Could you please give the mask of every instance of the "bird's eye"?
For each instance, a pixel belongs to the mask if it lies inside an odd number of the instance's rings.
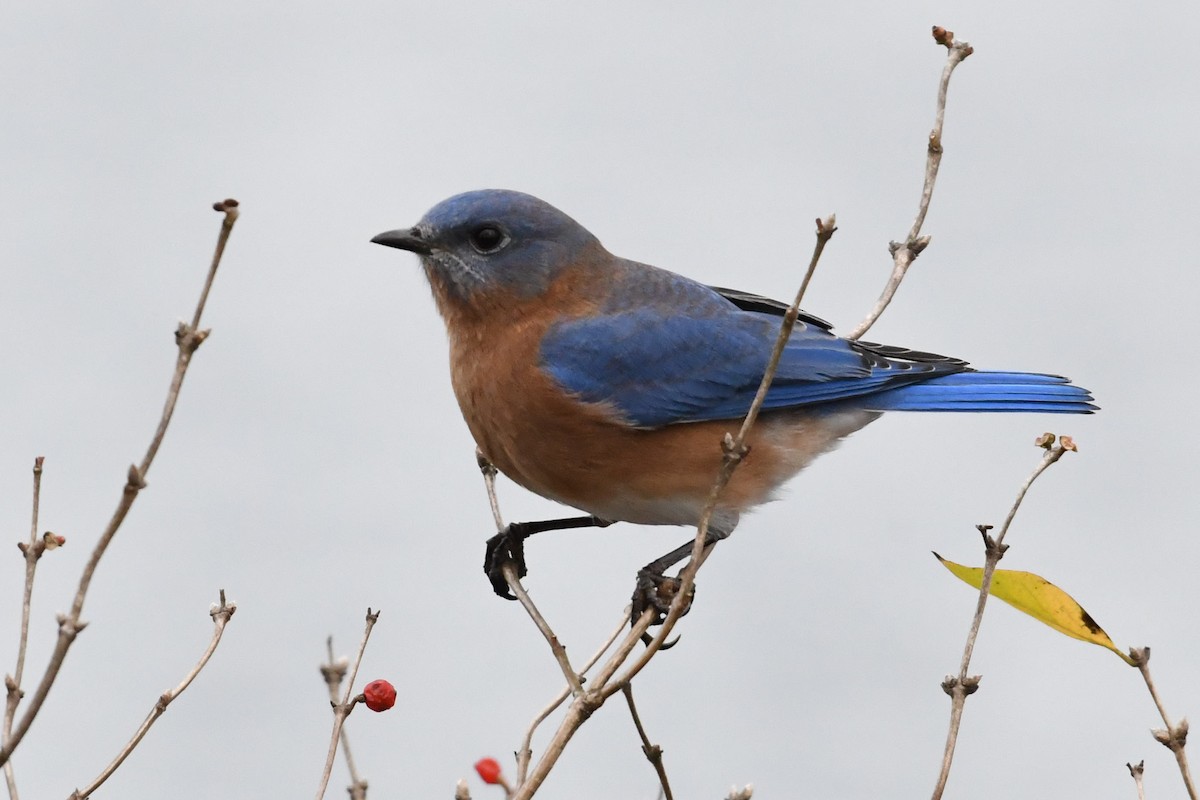
[[[509,239],[499,228],[493,225],[484,225],[471,232],[469,238],[471,245],[482,254],[489,254],[498,251],[508,243]]]

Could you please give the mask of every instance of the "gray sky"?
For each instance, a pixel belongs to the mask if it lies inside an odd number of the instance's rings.
[[[177,682],[209,640],[208,607],[223,586],[240,607],[213,662],[98,797],[305,797],[314,791],[329,737],[329,713],[317,668],[330,632],[343,653],[357,643],[366,606],[383,608],[359,681],[386,676],[402,690],[396,711],[354,714],[347,727],[374,797],[450,797],[455,779],[469,774],[477,798],[497,797],[470,770],[484,754],[508,760],[530,718],[560,688],[557,664],[519,606],[494,598],[478,566],[491,522],[468,435],[449,388],[443,330],[414,257],[368,244],[372,234],[412,223],[444,196],[483,186],[519,189],[548,199],[587,226],[614,252],[720,284],[790,298],[809,256],[812,218],[836,211],[840,225],[804,305],[846,332],[873,303],[891,265],[885,246],[912,224],[943,52],[929,41],[930,24],[946,25],[977,47],[952,85],[942,176],[925,231],[934,239],[871,339],[964,357],[980,367],[1062,373],[1093,390],[1104,410],[1093,418],[889,414],[795,480],[782,500],[747,518],[706,568],[679,647],[657,658],[636,684],[642,714],[681,798],[721,798],[731,784],[756,783],[759,797],[923,797],[933,788],[949,712],[938,683],[957,666],[975,597],[928,554],[980,562],[975,523],[998,523],[1039,454],[1031,441],[1046,429],[1074,435],[1081,446],[1036,485],[1012,533],[1005,567],[1037,571],[1076,596],[1121,646],[1152,644],[1158,685],[1175,717],[1200,714],[1193,463],[1200,436],[1191,418],[1197,376],[1179,365],[1194,339],[1198,69],[1179,39],[1200,24],[1195,3],[594,3],[209,3],[7,4],[0,26],[0,216],[4,285],[0,300],[0,528],[10,541],[26,536],[31,460],[46,455],[42,524],[70,541],[41,564],[29,671],[38,676],[87,554],[154,427],[173,363],[173,327],[194,305],[219,221],[209,203],[233,195],[244,209],[208,311],[213,334],[197,355],[171,432],[134,511],[100,568],[84,614],[91,622],[14,764],[25,797],[64,797],[106,764],[162,691]],[[974,663],[984,686],[969,702],[950,793],[975,798],[1133,797],[1124,762],[1146,758],[1149,797],[1182,796],[1172,757],[1146,731],[1160,724],[1136,672],[1102,649],[1071,641],[997,603],[988,613]],[[686,539],[686,530],[617,527],[532,541],[527,585],[573,655],[583,658],[618,621],[637,567]],[[582,730],[542,791],[547,798],[655,798],[657,787],[623,706],[611,703]],[[13,549],[0,571],[0,671],[14,668],[22,564]],[[563,510],[505,483],[500,490],[509,519],[541,519]],[[329,797],[347,782],[340,764]]]

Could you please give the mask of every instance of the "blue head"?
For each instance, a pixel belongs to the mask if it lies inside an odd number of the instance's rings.
[[[579,262],[580,256],[600,245],[593,235],[564,213],[533,196],[509,190],[479,190],[456,195],[434,206],[413,228],[386,232],[373,238],[373,242],[418,253],[431,281],[439,284],[456,300],[465,304],[491,291],[502,290],[525,298],[542,294],[562,271]]]

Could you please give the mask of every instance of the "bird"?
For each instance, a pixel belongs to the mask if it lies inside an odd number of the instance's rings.
[[[433,206],[414,226],[380,233],[371,242],[417,254],[448,334],[451,382],[463,417],[484,459],[529,491],[584,512],[587,516],[533,523],[515,523],[490,540],[484,564],[496,593],[513,600],[499,567],[509,558],[525,576],[523,540],[536,531],[626,522],[649,525],[697,525],[722,460],[722,437],[745,416],[761,381],[787,305],[756,294],[707,285],[671,271],[615,256],[578,222],[540,198],[513,190],[485,189],[458,194]],[[959,358],[841,338],[824,319],[801,312],[784,349],[758,421],[747,438],[748,453],[720,497],[709,523],[709,541],[719,541],[733,532],[742,514],[775,498],[780,488],[821,454],[889,411],[1092,413],[1093,395],[1059,376],[1033,373],[976,371]],[[652,593],[663,572],[691,552],[690,541],[639,571],[639,590]]]

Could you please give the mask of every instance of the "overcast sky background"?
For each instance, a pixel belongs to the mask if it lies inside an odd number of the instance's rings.
[[[9,542],[27,537],[32,458],[46,455],[41,524],[70,540],[39,567],[27,685],[36,683],[84,562],[154,428],[174,362],[173,329],[193,309],[219,223],[209,203],[233,195],[243,209],[205,318],[213,333],[194,359],[172,429],[137,504],[98,572],[83,615],[91,622],[14,762],[23,797],[64,797],[98,772],[209,641],[208,608],[222,586],[240,607],[213,662],[97,797],[311,797],[329,740],[330,714],[318,668],[329,633],[344,654],[358,643],[367,606],[383,609],[360,675],[401,687],[391,714],[354,713],[347,730],[373,797],[450,798],[456,779],[469,775],[476,799],[498,798],[470,769],[485,754],[506,765],[530,719],[561,686],[557,664],[520,607],[494,597],[479,567],[491,521],[469,438],[450,390],[443,330],[414,256],[368,244],[375,233],[412,224],[435,202],[466,189],[501,186],[537,194],[573,215],[614,252],[719,284],[790,298],[810,253],[812,218],[836,211],[839,227],[804,305],[847,332],[873,304],[891,266],[886,247],[912,224],[944,53],[928,37],[931,24],[946,25],[977,48],[952,84],[942,174],[926,228],[933,241],[870,339],[964,357],[979,367],[1064,373],[1094,392],[1104,411],[1092,417],[889,414],[794,480],[782,500],[747,518],[706,567],[679,647],[658,657],[635,683],[642,715],[680,798],[721,798],[732,784],[756,783],[756,798],[925,797],[934,786],[950,707],[938,683],[957,668],[975,597],[929,554],[980,563],[976,523],[999,523],[1040,454],[1031,441],[1045,430],[1074,434],[1080,446],[1035,486],[1011,534],[1006,568],[1035,570],[1074,594],[1121,646],[1153,645],[1157,683],[1173,716],[1200,715],[1194,399],[1196,243],[1200,74],[1185,39],[1200,25],[1196,3],[484,3],[245,3],[11,3],[0,14],[0,243],[0,530]],[[979,798],[1133,798],[1125,761],[1146,759],[1149,798],[1184,796],[1172,757],[1147,732],[1161,724],[1137,673],[1104,650],[1065,638],[998,603],[988,611],[972,670],[985,678],[968,705],[949,796]],[[687,539],[685,529],[617,527],[532,541],[528,587],[574,657],[583,659],[617,623],[639,566]],[[622,703],[611,702],[581,730],[539,797],[654,799],[658,787]],[[0,565],[0,671],[14,667],[23,562],[10,544]],[[504,482],[501,501],[509,519],[542,519],[564,510]],[[345,796],[340,761],[328,796]]]

